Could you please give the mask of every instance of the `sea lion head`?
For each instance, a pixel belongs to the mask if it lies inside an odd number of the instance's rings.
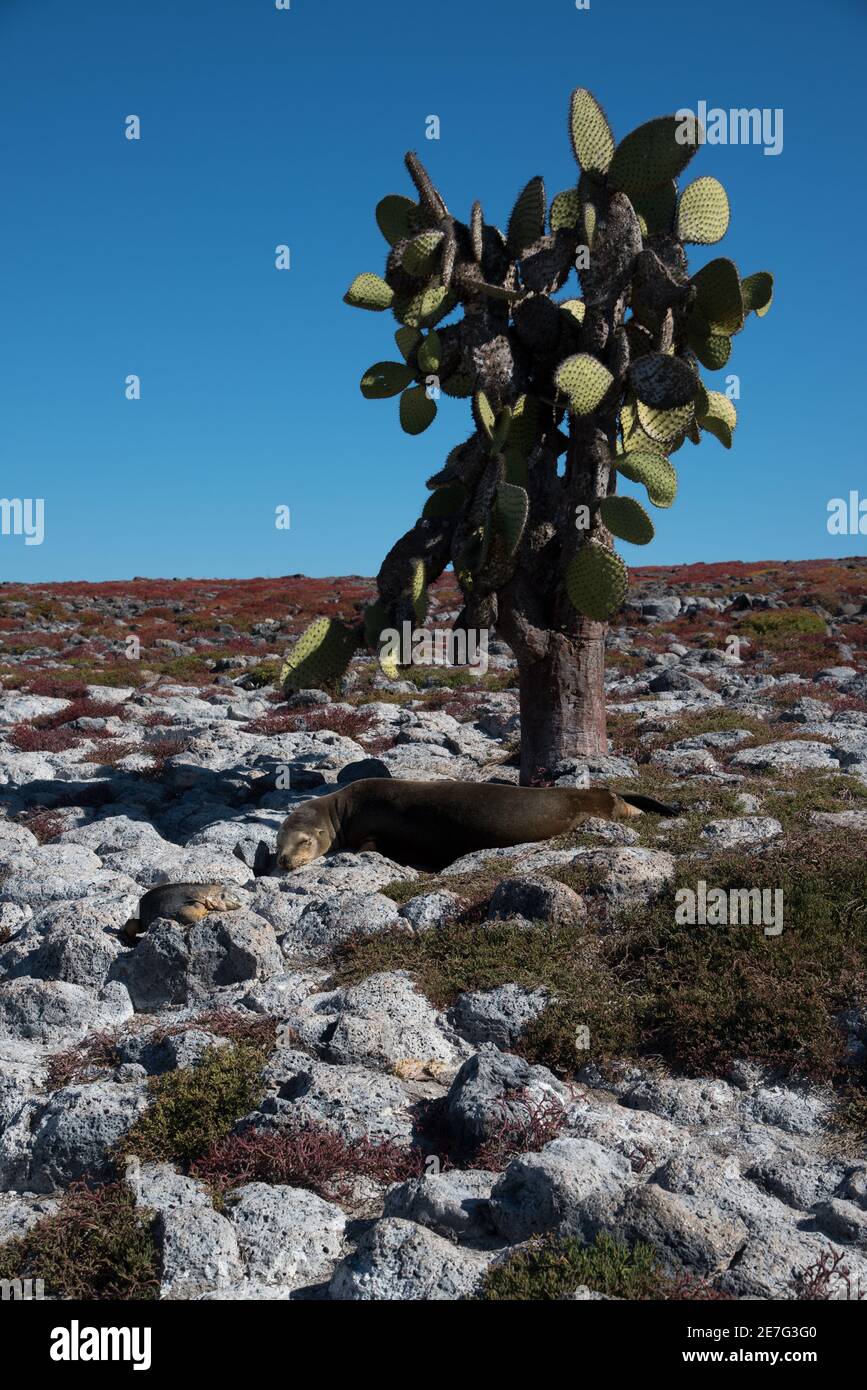
[[[209,885],[205,891],[202,900],[206,912],[213,912],[237,910],[241,907],[240,901],[231,890],[223,886]]]
[[[276,864],[279,871],[288,872],[307,864],[328,852],[334,840],[334,833],[327,819],[315,803],[306,803],[295,810],[284,820],[278,833],[276,845]]]

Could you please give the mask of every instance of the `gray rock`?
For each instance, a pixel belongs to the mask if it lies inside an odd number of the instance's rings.
[[[783,828],[779,821],[771,817],[754,816],[710,821],[703,826],[701,832],[702,838],[712,843],[712,847],[721,849],[739,848],[767,842],[783,834]]]
[[[835,1198],[816,1204],[814,1211],[815,1223],[820,1230],[834,1240],[857,1246],[860,1250],[867,1250],[867,1211],[849,1201]]]
[[[487,1044],[464,1063],[453,1080],[446,1099],[444,1121],[454,1146],[459,1150],[471,1152],[483,1143],[501,1132],[504,1124],[526,1125],[540,1104],[556,1110],[570,1100],[569,1090],[544,1066],[532,1066],[520,1057],[499,1051]]]
[[[336,893],[322,902],[314,903],[304,909],[294,925],[286,932],[282,945],[287,953],[318,954],[354,934],[373,934],[398,921],[398,909],[394,901],[380,894],[349,893]]]
[[[122,1086],[108,1080],[85,1085],[74,1085],[55,1092],[31,1122],[32,1138],[29,1157],[27,1186],[33,1191],[50,1193],[87,1174],[97,1178],[109,1176],[113,1167],[109,1151],[128,1131],[148,1106],[147,1088],[140,1083]]]
[[[460,1247],[415,1222],[387,1218],[377,1222],[361,1239],[355,1252],[337,1268],[330,1285],[329,1295],[332,1300],[345,1301],[460,1300],[472,1296],[477,1289],[491,1259],[490,1255]]]
[[[402,905],[399,910],[399,916],[408,922],[414,931],[421,931],[439,928],[453,922],[465,904],[465,900],[450,891],[437,891],[418,895]]]
[[[343,1247],[346,1218],[339,1207],[304,1189],[254,1182],[234,1190],[227,1199],[228,1214],[236,1232],[241,1253],[251,1279],[294,1289],[321,1282],[330,1276]]]
[[[0,1038],[25,1039],[56,1045],[73,1042],[92,1030],[117,1026],[132,1017],[132,1008],[127,990],[114,981],[97,993],[77,984],[25,977],[0,982]]]
[[[627,1194],[611,1228],[613,1235],[627,1243],[646,1242],[656,1250],[666,1268],[675,1273],[684,1267],[701,1275],[709,1275],[727,1267],[747,1242],[749,1232],[739,1219],[721,1216],[708,1201],[667,1191],[653,1183],[648,1183]]]
[[[485,991],[461,993],[448,1013],[449,1022],[458,1034],[476,1047],[489,1043],[501,1049],[508,1050],[514,1046],[527,1026],[546,1009],[550,1001],[548,993],[542,990],[529,990],[515,984],[507,984]]]
[[[492,1190],[490,1211],[496,1230],[512,1244],[546,1232],[577,1236],[587,1242],[612,1223],[627,1186],[632,1180],[632,1170],[626,1159],[590,1140],[581,1138],[561,1138],[550,1141],[540,1152],[524,1154],[512,1161]]]
[[[735,769],[740,769],[786,773],[813,769],[839,771],[839,763],[832,755],[832,751],[827,743],[794,739],[789,741],[766,744],[759,747],[741,750],[733,755],[730,765]]]
[[[224,1288],[242,1279],[244,1271],[235,1230],[228,1219],[209,1207],[183,1205],[160,1213],[155,1224],[155,1234],[162,1256],[162,1278],[160,1296],[164,1299],[188,1299],[210,1290]]]
[[[489,1199],[497,1174],[478,1169],[460,1170],[453,1169],[434,1175],[415,1178],[390,1188],[385,1197],[383,1215],[418,1223],[445,1237],[455,1239],[484,1240],[490,1237],[494,1230],[489,1208]]]
[[[486,917],[493,919],[506,919],[517,916],[532,921],[540,921],[557,926],[575,926],[585,921],[587,911],[583,898],[566,885],[538,874],[509,877],[499,883],[492,894]]]
[[[391,1141],[405,1146],[413,1137],[412,1098],[397,1078],[359,1065],[337,1066],[317,1061],[305,1054],[282,1048],[273,1055],[265,1072],[265,1080],[274,1093],[265,1099],[251,1121],[256,1127],[279,1130],[305,1124],[324,1127],[350,1140],[368,1138],[374,1141]]]
[[[118,964],[117,973],[126,985],[137,1011],[152,1012],[169,1005],[203,1001],[219,987],[266,978],[283,970],[283,960],[272,925],[253,913],[234,912],[223,914],[211,914],[187,929],[167,920],[157,920]]]

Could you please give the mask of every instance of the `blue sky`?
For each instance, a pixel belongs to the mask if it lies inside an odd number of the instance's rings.
[[[392,316],[350,310],[341,297],[356,272],[382,269],[385,248],[372,213],[384,193],[412,191],[401,161],[405,149],[417,148],[458,216],[480,197],[488,219],[504,227],[515,195],[533,174],[544,175],[549,198],[576,178],[565,127],[569,93],[578,84],[595,91],[618,137],[653,115],[695,106],[783,108],[784,148],[775,158],[756,146],[706,146],[689,169],[718,176],[730,192],[733,225],[720,248],[693,249],[693,267],[719,253],[734,257],[744,274],[767,267],[778,277],[774,309],[737,338],[729,369],[740,376],[740,425],[730,454],[712,439],[682,451],[681,493],[671,512],[654,512],[658,537],[649,548],[622,547],[636,564],[864,554],[867,538],[827,534],[826,502],[867,486],[861,408],[864,393],[865,197],[861,155],[866,8],[862,0],[730,0],[712,7],[682,0],[593,0],[586,12],[567,0],[440,0],[432,7],[391,0],[293,0],[287,12],[267,0],[87,0],[0,0],[0,494],[45,500],[45,541],[37,547],[0,535],[0,579],[45,580],[185,576],[375,573],[386,550],[419,513],[426,478],[469,430],[467,402],[445,402],[433,427],[417,439],[400,431],[395,401],[364,401],[357,384],[367,365],[394,355]],[[141,401],[126,401],[123,382],[131,372],[141,376]],[[273,268],[279,243],[291,246],[292,270]],[[130,113],[141,117],[141,140],[123,137]],[[291,508],[290,530],[275,529],[275,507]],[[429,114],[440,117],[440,141],[424,138]]]

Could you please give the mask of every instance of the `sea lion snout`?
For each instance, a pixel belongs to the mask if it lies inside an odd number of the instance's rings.
[[[306,804],[290,814],[282,824],[277,836],[275,860],[278,871],[288,872],[303,866],[327,853],[334,841],[334,834],[321,809]]]
[[[230,890],[222,888],[217,892],[209,893],[205,901],[207,911],[212,912],[238,910],[241,906],[240,899]]]

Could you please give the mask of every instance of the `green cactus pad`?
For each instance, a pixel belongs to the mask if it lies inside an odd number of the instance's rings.
[[[592,248],[597,224],[607,208],[607,195],[605,189],[589,174],[582,172],[577,185],[577,191],[581,212],[578,225],[578,234],[583,238],[583,242],[588,248]]]
[[[527,248],[537,241],[544,233],[546,206],[544,183],[541,177],[537,176],[529,181],[518,197],[509,219],[507,238],[508,249],[513,257],[518,257]]]
[[[555,378],[558,389],[570,398],[570,410],[577,415],[591,414],[598,406],[613,382],[613,376],[599,360],[591,354],[581,353],[567,358],[556,371]]]
[[[360,388],[363,395],[369,399],[380,399],[393,396],[405,389],[414,378],[414,372],[404,364],[386,361],[375,364],[369,368],[361,379]]]
[[[417,435],[427,429],[437,415],[436,402],[428,397],[425,387],[418,385],[405,390],[400,398],[399,415],[401,425],[405,432],[411,435]]]
[[[280,675],[281,683],[290,688],[314,688],[333,683],[342,675],[358,645],[357,634],[336,619],[320,618],[311,623],[300,636],[284,662]]]
[[[452,310],[457,302],[457,296],[451,291],[440,285],[432,285],[414,294],[401,294],[394,297],[393,310],[399,321],[409,327],[418,328],[432,326]]]
[[[753,274],[745,278],[741,285],[745,312],[754,311],[759,317],[763,317],[771,307],[773,292],[774,279],[771,273],[762,271]]]
[[[638,421],[642,429],[649,439],[668,447],[683,436],[690,425],[694,416],[694,407],[691,403],[668,410],[657,410],[638,400],[637,407]]]
[[[381,601],[377,600],[365,608],[363,616],[365,643],[369,648],[378,648],[382,631],[392,626],[390,615]]]
[[[503,537],[509,555],[515,554],[525,529],[529,508],[528,494],[524,488],[504,481],[497,490],[493,512],[498,533]]]
[[[418,205],[410,199],[402,195],[388,195],[378,203],[375,214],[378,226],[384,237],[392,246],[413,234],[411,215],[418,211]]]
[[[644,194],[677,177],[683,170],[696,152],[702,137],[701,126],[695,117],[680,119],[674,115],[655,119],[640,126],[624,138],[616,148],[608,170],[609,188],[629,194]],[[679,133],[686,137],[682,142],[677,139]]]
[[[528,468],[527,457],[521,449],[509,446],[504,452],[503,458],[504,466],[504,481],[526,489],[528,479]]]
[[[506,450],[517,450],[525,458],[529,455],[535,445],[538,431],[538,402],[534,396],[524,395],[519,398],[512,410],[512,417],[506,442]]]
[[[640,194],[636,193],[631,198],[643,236],[647,236],[671,231],[677,204],[677,189],[674,181],[667,181],[658,187]]]
[[[569,599],[577,610],[591,620],[605,621],[621,606],[628,589],[628,573],[626,565],[618,555],[590,538],[572,558],[565,573],[565,586]]]
[[[673,503],[677,493],[677,476],[676,471],[668,458],[651,450],[634,449],[619,455],[614,460],[617,470],[630,480],[645,486],[650,502],[658,508],[669,508]]]
[[[427,615],[429,601],[426,586],[426,574],[424,562],[420,559],[412,561],[412,575],[409,594],[412,604],[415,618],[418,623],[423,623]]]
[[[394,296],[392,289],[382,278],[372,272],[364,272],[356,277],[344,296],[344,302],[352,306],[378,312],[388,309],[392,304]]]
[[[460,483],[452,483],[435,489],[424,505],[422,516],[426,519],[437,519],[452,515],[457,512],[466,500],[467,495],[466,490]]]
[[[465,398],[472,395],[474,382],[472,376],[468,373],[458,371],[446,380],[441,381],[441,389],[446,395],[456,398]]]
[[[438,372],[442,351],[439,335],[432,329],[418,348],[417,357],[418,366],[423,373],[434,373]]]
[[[723,185],[714,177],[704,176],[687,185],[681,196],[677,213],[677,235],[682,242],[707,245],[716,243],[724,237],[729,225],[730,213],[729,201]]]
[[[495,413],[484,391],[479,391],[474,399],[475,411],[480,426],[489,440],[492,439],[496,423]]]
[[[652,520],[640,502],[631,497],[614,495],[606,497],[600,504],[599,511],[602,522],[613,535],[632,544],[644,545],[652,541],[655,531]]]
[[[569,128],[574,157],[583,171],[600,176],[607,174],[614,152],[615,141],[606,117],[600,105],[587,89],[578,88],[571,94]]]
[[[691,348],[701,364],[709,370],[719,370],[727,364],[731,353],[731,340],[729,336],[713,334],[705,336],[693,331],[690,327],[688,334],[688,340]]]
[[[408,243],[403,252],[401,264],[404,271],[413,277],[427,279],[433,270],[439,259],[444,233],[436,230],[430,230],[421,233]]]
[[[395,333],[395,342],[402,356],[407,362],[423,338],[417,328],[400,327]]]
[[[556,195],[551,204],[549,217],[551,232],[556,231],[561,228],[573,228],[577,226],[580,218],[581,204],[578,195],[577,188],[570,188]]]
[[[664,353],[650,352],[639,357],[632,363],[629,373],[630,384],[638,400],[648,406],[666,411],[678,407],[687,405],[695,396],[698,382],[696,374],[688,362],[679,357]]]
[[[709,262],[696,273],[691,282],[695,286],[697,307],[708,324],[710,333],[715,335],[730,336],[742,329],[744,318],[744,306],[740,278],[736,265],[728,258],[718,258]]]
[[[727,449],[732,447],[733,433],[737,423],[737,410],[730,398],[720,392],[706,391],[707,403],[706,407],[696,414],[696,420],[703,430],[712,433]]]
[[[561,302],[558,307],[563,311],[569,314],[576,319],[579,324],[583,324],[585,316],[586,308],[584,301],[578,298],[572,298]]]
[[[502,450],[509,436],[512,420],[512,410],[510,406],[506,406],[497,414],[495,425],[491,435],[491,453],[497,453]]]

